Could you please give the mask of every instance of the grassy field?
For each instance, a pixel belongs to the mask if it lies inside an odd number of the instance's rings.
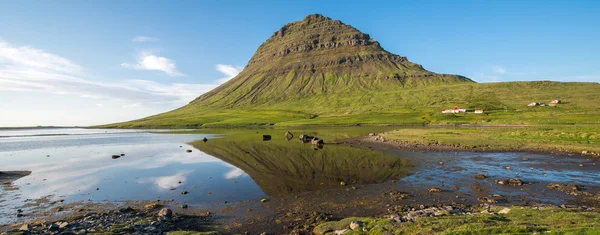
[[[344,234],[348,235],[363,234],[382,234],[387,231],[393,234],[507,234],[600,234],[600,214],[596,212],[573,212],[557,209],[541,209],[539,210],[516,207],[511,208],[509,213],[501,215],[486,214],[472,215],[453,215],[438,217],[431,217],[419,218],[413,223],[404,223],[400,226],[393,226],[391,219],[357,218],[349,218],[339,221],[325,223],[315,228],[315,234],[336,234],[332,231],[349,228],[349,224],[353,221],[359,220],[365,223],[365,227],[369,228],[367,232],[350,231]]]
[[[253,103],[239,107],[212,107],[204,106],[200,103],[185,106],[173,111],[133,121],[99,126],[106,128],[133,128],[156,127],[170,128],[187,127],[256,126],[350,125],[458,124],[511,125],[546,125],[591,124],[600,125],[600,83],[566,83],[541,81],[535,82],[476,83],[424,86],[413,88],[391,88],[375,91],[359,90],[350,92],[326,93],[298,96],[291,96],[284,100],[268,101]],[[484,114],[463,113],[459,114],[442,114],[440,110],[454,107],[466,108],[471,111],[477,109],[485,110]],[[555,107],[546,106],[528,107],[531,102],[549,103],[552,99],[561,99],[563,103]]]
[[[419,128],[398,128],[397,130],[383,133],[380,136],[387,140],[421,144],[435,144],[466,147],[487,150],[514,151],[515,150],[548,151],[584,153],[591,154],[600,154],[600,126],[596,125],[547,125],[545,126],[503,127],[441,127]]]
[[[596,212],[577,212],[554,208],[540,209],[524,208],[513,206],[508,214],[451,215],[435,217],[425,217],[419,218],[413,223],[404,223],[397,225],[390,219],[381,219],[365,217],[359,217],[347,218],[339,221],[327,222],[316,227],[313,232],[318,235],[332,235],[337,230],[348,229],[351,221],[362,221],[368,231],[356,231],[348,230],[344,235],[369,235],[392,234],[414,235],[419,234],[462,234],[466,235],[487,234],[572,234],[585,235],[600,234],[600,214]],[[168,233],[170,235],[193,235],[226,234],[228,233],[208,232],[177,231]],[[497,208],[496,212],[501,209]]]

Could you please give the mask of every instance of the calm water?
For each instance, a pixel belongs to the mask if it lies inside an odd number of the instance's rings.
[[[0,171],[29,170],[31,174],[15,181],[11,186],[0,186],[0,224],[17,221],[15,210],[36,199],[47,197],[52,201],[63,199],[67,202],[85,201],[98,202],[118,202],[130,200],[163,200],[172,199],[177,202],[193,205],[197,208],[209,208],[227,201],[255,200],[267,196],[272,197],[322,189],[341,188],[340,181],[350,184],[379,184],[395,179],[400,179],[396,184],[404,189],[427,189],[432,186],[450,189],[452,185],[459,187],[452,192],[475,196],[470,189],[475,174],[483,173],[491,178],[480,182],[492,192],[508,195],[528,193],[516,188],[499,187],[493,183],[493,179],[521,178],[534,184],[529,188],[543,189],[548,182],[583,184],[591,190],[597,190],[600,185],[600,179],[598,159],[523,153],[486,153],[412,152],[376,147],[379,151],[355,148],[339,145],[326,145],[321,149],[314,150],[309,144],[302,144],[295,138],[290,141],[283,139],[283,130],[240,130],[214,131],[215,134],[168,134],[155,130],[32,129],[28,130],[0,130]],[[293,131],[297,134],[304,133],[322,136],[331,139],[379,131],[365,128]],[[262,141],[262,134],[273,134],[273,141]],[[110,157],[116,154],[126,154],[116,160]],[[552,197],[539,193],[540,199]],[[199,141],[206,137],[210,140],[206,143]],[[181,191],[189,191],[188,195],[181,195]],[[557,195],[567,201],[566,195]],[[504,166],[511,166],[511,170],[505,170]],[[519,161],[524,156],[529,161]],[[187,154],[186,149],[194,150]]]
[[[14,185],[19,190],[9,190],[5,187],[0,189],[0,218],[14,217],[16,208],[28,202],[28,199],[36,199],[51,195],[53,200],[63,199],[69,202],[82,200],[101,201],[118,201],[136,199],[174,199],[181,202],[208,203],[226,200],[241,200],[264,195],[256,184],[241,170],[216,158],[199,151],[186,143],[206,137],[213,139],[216,135],[188,134],[157,134],[136,130],[96,130],[74,129],[53,129],[51,130],[20,130],[0,131],[0,159],[0,171],[29,170],[33,173],[16,181]],[[122,153],[126,155],[118,159],[111,159],[112,155]],[[181,190],[191,191],[189,195],[180,195]],[[185,149],[193,149],[192,153],[186,153]]]

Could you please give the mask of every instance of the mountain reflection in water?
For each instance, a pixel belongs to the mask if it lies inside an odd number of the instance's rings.
[[[289,193],[315,190],[338,187],[342,187],[341,182],[348,184],[373,184],[382,183],[388,180],[401,178],[408,175],[408,172],[412,167],[408,160],[379,152],[336,145],[325,145],[322,149],[314,150],[310,143],[304,144],[298,141],[287,141],[283,138],[275,138],[271,141],[254,140],[247,138],[239,139],[226,137],[221,139],[213,139],[207,142],[199,141],[192,143],[193,146],[208,154],[218,158],[242,170],[249,175],[264,192],[270,196],[275,196]]]

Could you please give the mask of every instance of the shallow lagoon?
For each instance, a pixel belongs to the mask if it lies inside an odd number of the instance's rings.
[[[446,196],[448,201],[460,194],[469,203],[476,203],[476,198],[481,195],[472,191],[473,175],[479,173],[487,174],[490,178],[479,182],[487,194],[494,193],[517,197],[527,197],[544,202],[560,203],[573,199],[558,192],[546,192],[543,187],[549,182],[585,184],[593,193],[600,185],[600,176],[592,160],[579,157],[553,156],[544,154],[514,153],[425,152],[392,149],[370,144],[327,144],[321,149],[314,150],[310,145],[301,143],[296,136],[301,133],[321,136],[326,140],[341,139],[391,129],[358,127],[354,128],[331,128],[292,130],[296,137],[289,141],[283,137],[284,129],[211,129],[195,132],[181,131],[188,134],[157,133],[161,130],[109,130],[63,129],[0,130],[0,171],[29,170],[32,174],[0,188],[0,224],[14,222],[28,217],[17,218],[15,211],[36,199],[46,198],[50,201],[65,200],[65,202],[122,202],[130,200],[169,200],[189,204],[197,208],[212,208],[222,206],[224,201],[254,201],[263,197],[282,198],[292,195],[301,195],[298,200],[312,198],[316,207],[331,200],[332,191],[340,190],[351,198],[370,197],[390,189],[414,192],[422,192],[433,186],[442,187],[447,194],[419,197],[407,202],[431,203]],[[532,183],[524,189],[501,187],[493,183],[493,179],[503,179],[517,176]],[[349,191],[340,182],[350,185],[365,185],[364,190]],[[262,141],[262,134],[271,134],[274,140]],[[112,154],[126,154],[118,159],[111,159]],[[33,203],[28,210],[37,209]],[[505,170],[503,166],[511,166],[511,170]],[[519,161],[524,156],[529,161]],[[201,140],[205,137],[209,139],[206,143]],[[323,195],[321,190],[330,190]],[[587,167],[577,167],[581,163]],[[190,192],[183,196],[182,191]]]

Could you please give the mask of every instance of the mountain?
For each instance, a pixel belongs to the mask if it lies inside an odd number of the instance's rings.
[[[369,124],[381,125],[398,124],[459,124],[463,123],[510,124],[552,124],[595,123],[594,115],[600,114],[599,83],[567,83],[543,81],[529,82],[477,83],[463,76],[434,73],[426,70],[421,65],[411,62],[407,58],[387,52],[376,40],[349,25],[318,14],[312,14],[299,21],[288,23],[275,32],[258,48],[244,69],[235,77],[211,91],[201,95],[187,105],[172,111],[128,122],[98,126],[107,128],[174,127],[276,125],[286,126],[309,125],[346,125]],[[441,114],[440,110],[455,107],[486,110],[483,115],[462,114],[454,115]],[[564,104],[550,108],[530,108],[525,105],[534,102],[547,102],[554,99],[568,100]]]
[[[295,99],[316,94],[321,94],[369,90],[384,90],[433,84],[465,82],[473,82],[467,78],[454,75],[437,74],[426,70],[420,65],[410,62],[407,58],[387,52],[372,38],[349,25],[318,14],[306,16],[303,20],[286,24],[276,32],[260,46],[241,73],[226,83],[192,101],[190,105],[200,105],[206,107],[231,107],[278,102],[282,100]]]

